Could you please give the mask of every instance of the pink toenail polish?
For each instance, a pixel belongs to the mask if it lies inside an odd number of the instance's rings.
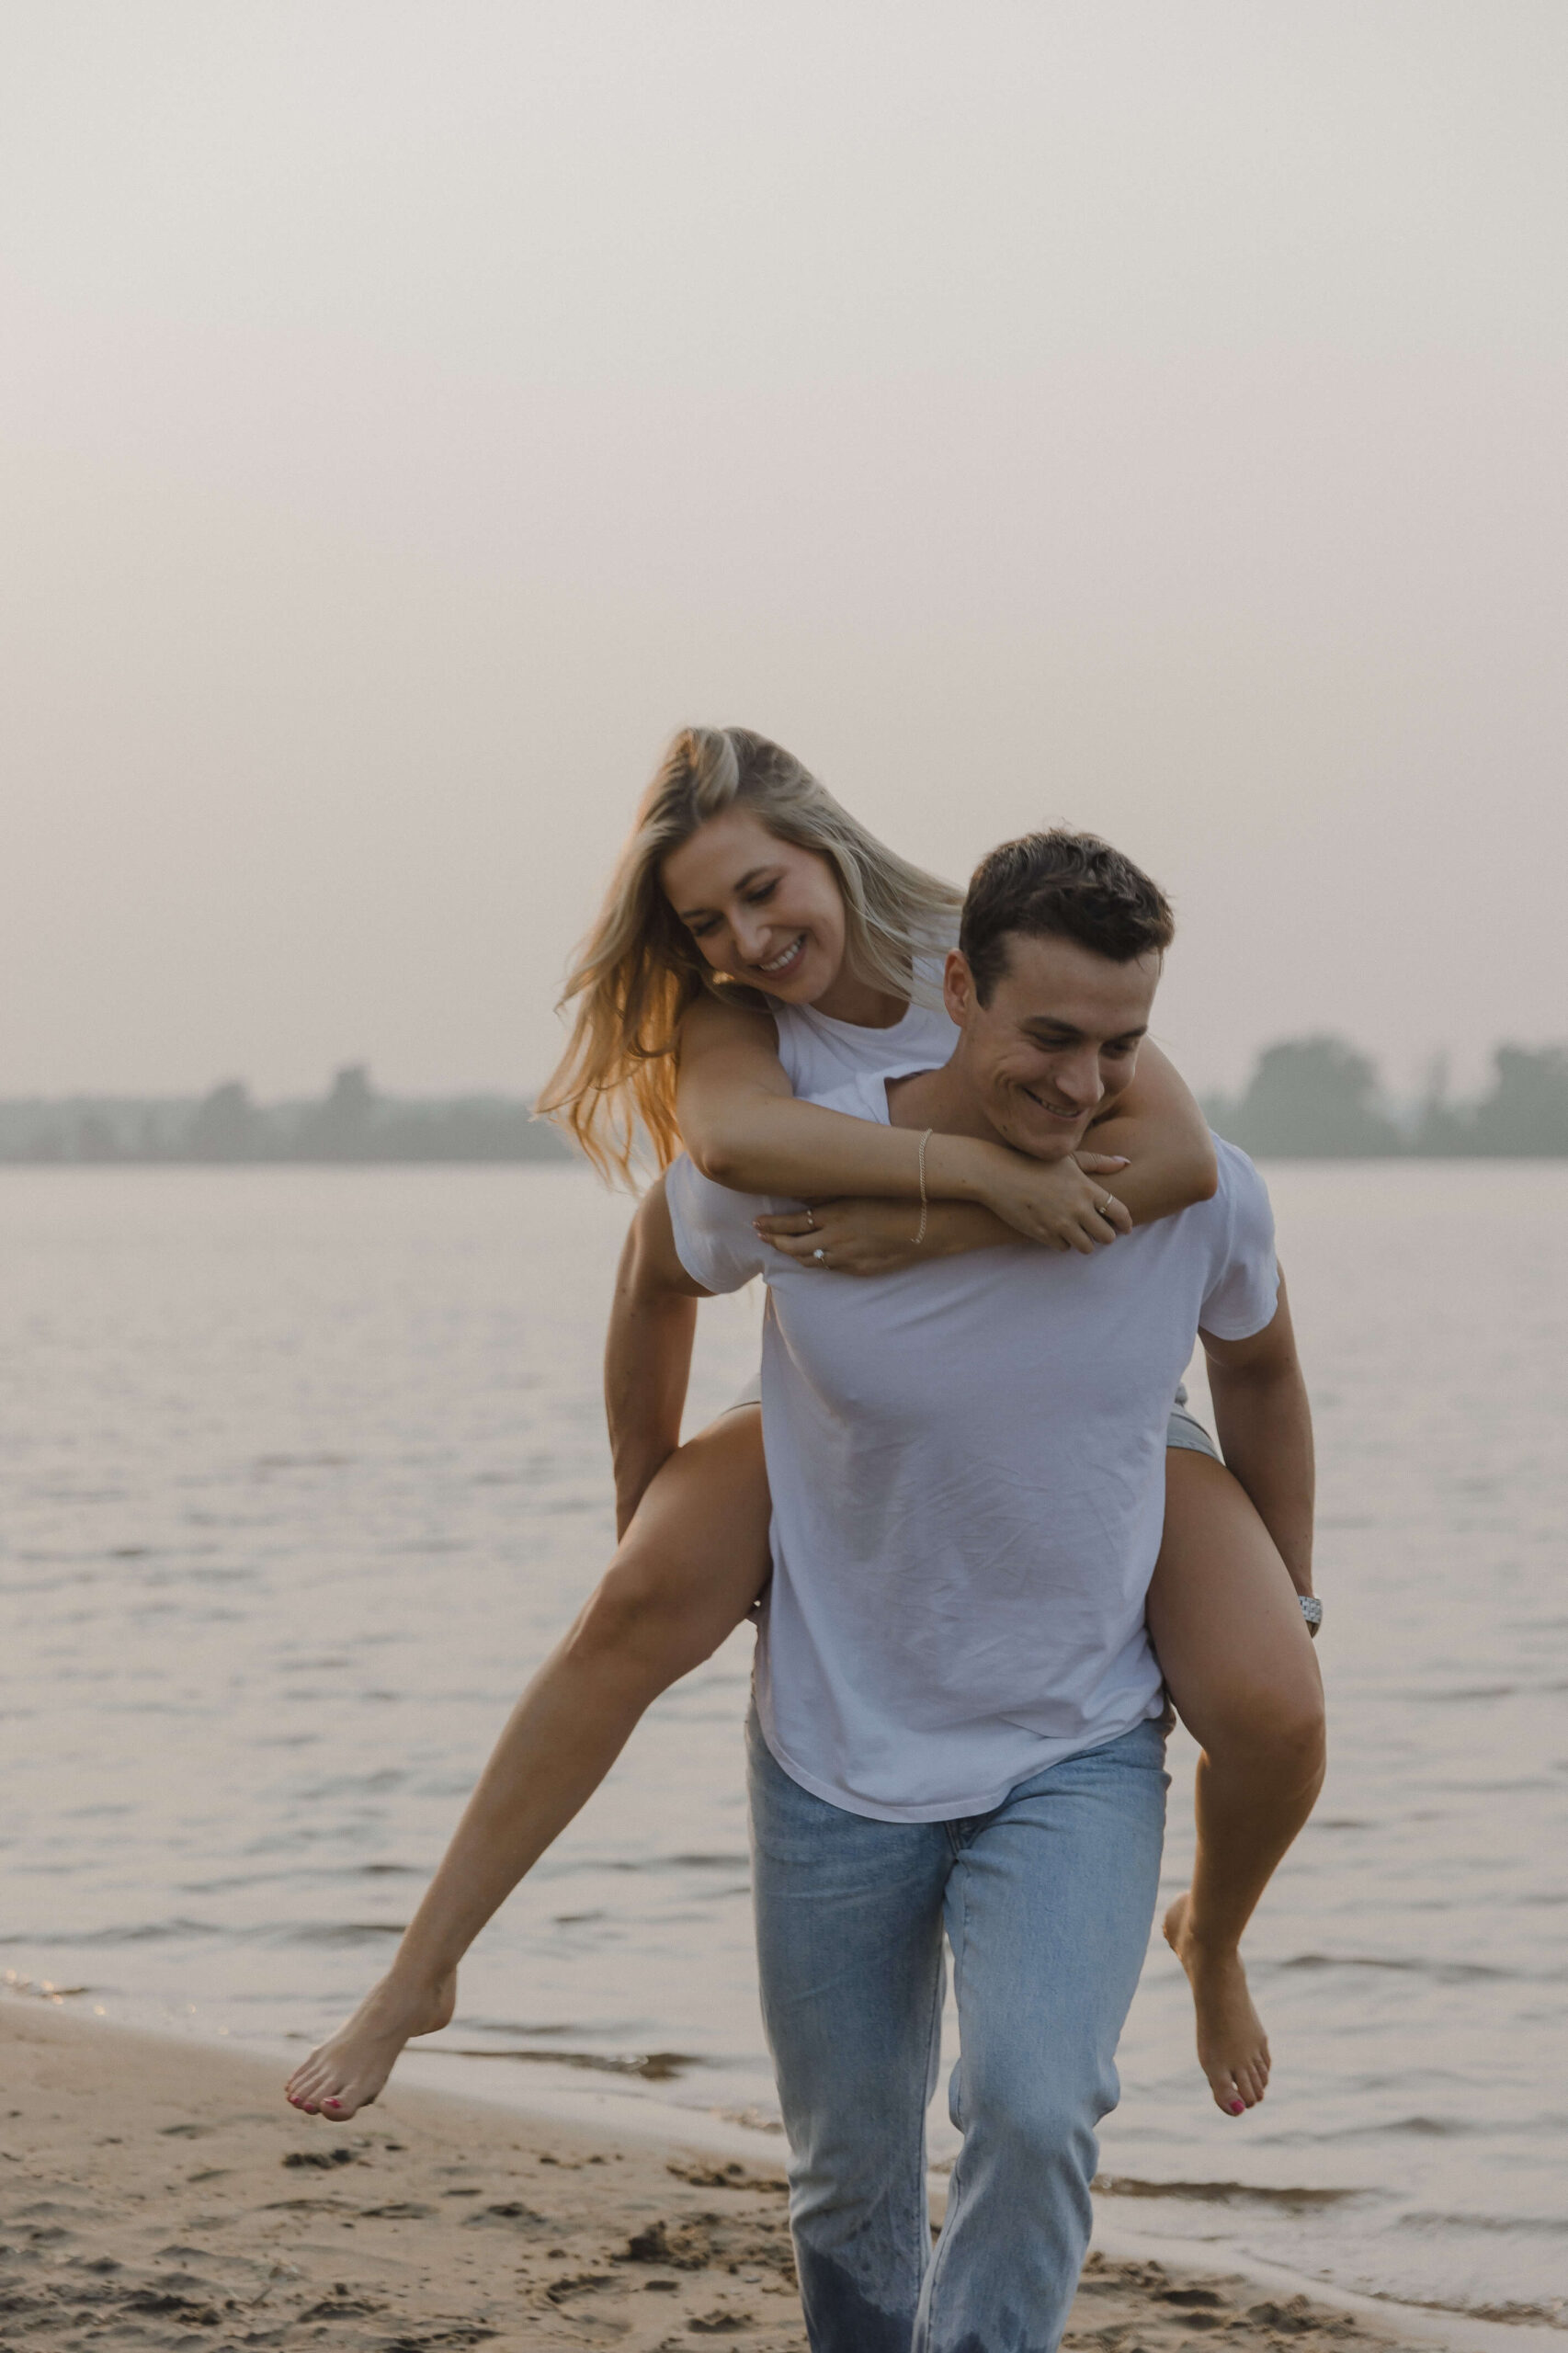
[[[1244,2102],[1239,2099],[1229,2104],[1229,2112],[1235,2116],[1244,2113]]]

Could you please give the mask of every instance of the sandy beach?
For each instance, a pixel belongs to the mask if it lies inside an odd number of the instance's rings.
[[[299,2117],[281,2099],[281,2068],[247,2055],[129,2032],[16,1996],[0,2004],[0,2348],[340,2347],[347,2353],[437,2353],[437,2348],[619,2346],[637,2353],[722,2338],[755,2353],[798,2353],[805,2345],[778,2172],[400,2087],[347,2127]],[[1122,2353],[1187,2353],[1218,2330],[1242,2353],[1396,2341],[1302,2298],[1270,2302],[1247,2280],[1090,2256],[1065,2345]]]

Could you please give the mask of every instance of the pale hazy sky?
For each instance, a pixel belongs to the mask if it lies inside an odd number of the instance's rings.
[[[244,1074],[264,1093],[312,1089],[349,1058],[395,1089],[532,1086],[552,1058],[559,977],[665,735],[685,718],[755,724],[795,748],[877,831],[957,877],[996,838],[1061,816],[1104,830],[1167,883],[1181,918],[1160,1029],[1197,1083],[1233,1083],[1267,1038],[1331,1026],[1379,1050],[1402,1087],[1444,1046],[1468,1079],[1492,1040],[1568,1034],[1562,949],[1568,701],[1568,10],[1560,0],[634,0],[12,1],[0,10],[5,818],[0,833],[0,1093],[185,1090]]]

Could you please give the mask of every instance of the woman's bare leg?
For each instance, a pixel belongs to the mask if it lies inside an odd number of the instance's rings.
[[[597,1788],[652,1699],[709,1656],[744,1617],[767,1579],[770,1506],[757,1408],[734,1408],[669,1459],[651,1483],[603,1580],[571,1630],[526,1689],[502,1733],[389,1972],[344,2026],[296,2070],[286,2089],[294,2106],[343,2121],[377,2097],[406,2040],[447,2025],[454,2010],[457,1966],[480,1929]]]
[[[1270,2072],[1267,2039],[1251,1999],[1238,1949],[1242,1934],[1270,1877],[1310,1813],[1323,1781],[1325,1756],[1323,1693],[1317,1665],[1289,1574],[1254,1506],[1235,1479],[1213,1459],[1193,1449],[1168,1449],[1165,1534],[1147,1604],[1151,1634],[1177,1711],[1202,1750],[1195,1785],[1198,1841],[1191,1887],[1167,1911],[1164,1931],[1187,1972],[1196,2003],[1198,2054],[1218,2106],[1234,2115],[1262,2100]]]

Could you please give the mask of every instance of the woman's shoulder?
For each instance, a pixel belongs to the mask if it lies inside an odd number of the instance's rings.
[[[777,1051],[777,1028],[774,1017],[761,1000],[751,995],[705,990],[691,1002],[681,1016],[677,1030],[677,1050],[683,1059],[693,1051],[732,1046],[764,1047],[770,1054]]]

